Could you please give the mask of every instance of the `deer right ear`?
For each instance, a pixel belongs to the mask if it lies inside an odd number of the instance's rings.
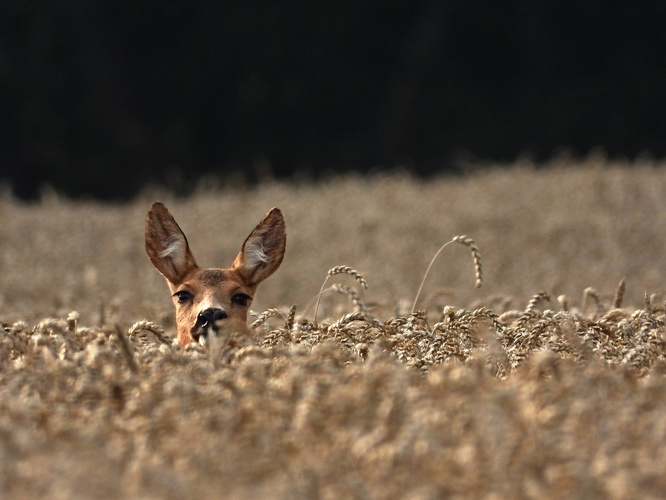
[[[174,284],[179,284],[187,274],[197,266],[184,233],[166,207],[160,202],[156,202],[151,207],[146,220],[145,231],[145,241],[146,251],[151,261],[157,270],[170,282]]]
[[[250,286],[255,286],[275,272],[283,260],[286,246],[286,229],[284,219],[279,209],[273,208],[254,229],[245,241],[240,251],[232,265],[232,269],[238,270]]]

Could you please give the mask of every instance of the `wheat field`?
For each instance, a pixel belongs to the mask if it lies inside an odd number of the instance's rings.
[[[47,191],[39,203],[25,204],[4,193],[0,198],[0,446],[0,497],[12,499],[367,498],[379,499],[504,498],[663,498],[666,487],[666,341],[664,302],[666,231],[666,165],[649,161],[621,162],[592,157],[579,161],[558,159],[540,169],[528,162],[471,170],[465,175],[420,181],[404,175],[349,176],[320,183],[277,183],[208,187],[185,199],[152,189],[125,205],[69,200]],[[183,228],[200,266],[229,266],[246,235],[272,206],[281,207],[287,221],[287,252],[281,268],[261,286],[253,306],[251,336],[235,336],[221,352],[174,345],[174,315],[165,282],[148,261],[143,246],[144,218],[152,200],[164,201]],[[476,275],[474,245],[479,247],[483,285],[475,288]],[[422,284],[429,263],[444,243],[465,235],[442,249]]]

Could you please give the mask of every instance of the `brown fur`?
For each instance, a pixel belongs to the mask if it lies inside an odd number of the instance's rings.
[[[184,346],[196,340],[201,334],[197,326],[197,318],[205,309],[219,309],[225,312],[227,317],[215,323],[217,327],[233,332],[246,329],[247,312],[259,284],[276,270],[282,262],[286,244],[286,232],[284,220],[278,208],[272,209],[249,235],[230,268],[201,268],[197,265],[184,233],[166,207],[158,202],[152,205],[146,220],[146,250],[150,260],[167,281],[176,309],[176,319],[179,345]],[[258,260],[257,255],[265,256],[265,260]]]

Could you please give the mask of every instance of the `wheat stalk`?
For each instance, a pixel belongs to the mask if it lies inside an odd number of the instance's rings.
[[[295,303],[294,305],[292,305],[287,316],[285,324],[285,329],[289,331],[293,329],[295,322],[295,318],[297,306]]]
[[[470,249],[472,256],[474,265],[475,277],[475,287],[479,289],[482,285],[482,267],[480,251],[473,239],[464,235],[462,236],[457,236],[452,239],[452,242],[460,243],[466,246]]]
[[[626,286],[626,282],[625,278],[622,278],[617,287],[613,302],[613,308],[618,310],[621,306],[624,296]]]
[[[649,296],[647,292],[645,292],[644,297],[644,309],[649,316],[651,316],[654,314],[654,310],[652,304],[652,300],[650,296]]]
[[[33,333],[45,333],[49,330],[56,332],[61,333],[67,329],[67,322],[60,319],[50,318],[46,318],[38,323],[33,329]]]
[[[542,291],[534,295],[529,302],[525,311],[529,313],[531,312],[535,312],[536,306],[540,303],[544,301],[550,301],[550,296],[548,292]]]
[[[257,318],[250,326],[251,329],[255,329],[263,324],[271,317],[283,314],[277,309],[273,308],[269,308],[262,313],[257,315],[255,314]]]
[[[69,332],[75,332],[78,321],[80,317],[79,313],[75,311],[71,311],[67,317],[67,328]]]
[[[600,306],[600,298],[598,293],[593,287],[589,287],[584,290],[583,295],[583,301],[582,310],[584,314],[587,310],[588,301],[590,297],[594,300],[597,311],[598,313]]]
[[[356,270],[349,266],[341,265],[342,266],[337,266],[329,270],[327,274],[327,279],[335,275],[340,274],[345,274],[353,276],[361,285],[364,290],[368,288],[367,282],[363,276]]]
[[[363,313],[359,311],[359,312],[350,313],[345,315],[327,328],[327,332],[335,331],[349,323],[356,321],[361,321],[368,322],[367,316]]]
[[[562,311],[566,311],[565,312],[569,310],[569,303],[566,295],[560,295],[556,298],[561,307]]]
[[[331,291],[342,294],[348,297],[352,302],[355,307],[361,312],[365,313],[367,309],[358,292],[352,288],[345,285],[340,284],[336,284],[331,287]]]
[[[252,312],[253,315],[257,318],[250,326],[251,329],[255,329],[262,325],[270,318],[279,315],[285,320],[285,324],[284,328],[289,331],[293,328],[297,306],[296,303],[290,307],[288,315],[286,315],[277,309],[273,308],[270,308],[260,314]]]
[[[171,345],[170,340],[165,336],[164,329],[160,326],[155,323],[151,322],[147,320],[142,320],[135,323],[129,328],[128,333],[128,337],[131,338],[136,334],[141,331],[148,331],[154,334],[157,339],[162,343],[166,345]]]
[[[371,315],[367,308],[367,307],[360,297],[356,290],[346,286],[340,284],[336,284],[331,287],[332,290],[336,292],[341,293],[349,297],[354,305],[357,309],[357,311],[365,316],[365,320],[370,323],[376,325],[380,324],[378,320]]]
[[[315,309],[313,322],[316,323],[320,302],[325,287],[331,277],[340,274],[344,274],[352,276],[354,279],[360,283],[363,289],[367,289],[367,283],[364,277],[356,270],[349,266],[344,265],[340,265],[332,268],[327,272],[327,276],[323,283],[317,298]]]
[[[482,284],[482,268],[480,252],[478,247],[472,238],[463,235],[461,236],[456,236],[451,240],[440,247],[431,260],[428,266],[420,285],[413,303],[411,311],[414,312],[425,282],[435,261],[441,252],[451,243],[459,243],[468,247],[471,251],[474,264],[475,277],[476,279],[475,285],[478,289]]]
[[[129,341],[119,326],[115,324],[115,332],[121,346],[121,350],[126,358],[127,362],[129,368],[132,373],[137,373],[138,369]]]

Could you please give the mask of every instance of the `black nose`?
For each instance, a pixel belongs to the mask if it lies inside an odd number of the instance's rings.
[[[198,318],[198,322],[202,328],[212,324],[216,321],[221,320],[227,318],[227,314],[224,310],[220,309],[213,308],[209,308],[199,313]]]

